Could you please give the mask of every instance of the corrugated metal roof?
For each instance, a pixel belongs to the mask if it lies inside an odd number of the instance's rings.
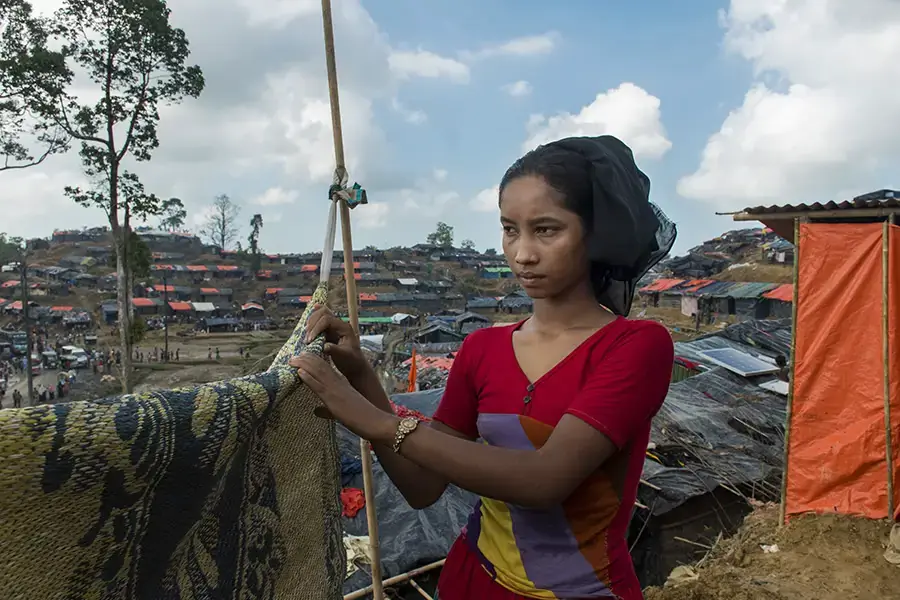
[[[739,299],[747,299],[758,298],[764,293],[777,287],[779,284],[750,282],[748,283],[739,283],[729,289],[716,293],[715,296]]]
[[[695,295],[702,296],[716,296],[721,293],[725,292],[736,285],[740,285],[734,282],[724,281],[717,281],[700,289]]]
[[[784,213],[834,211],[871,208],[895,208],[900,209],[900,191],[890,190],[885,189],[855,197],[850,200],[839,202],[830,201],[825,203],[818,202],[810,204],[801,203],[794,205],[794,204],[747,207],[742,212],[749,214],[758,215]]]

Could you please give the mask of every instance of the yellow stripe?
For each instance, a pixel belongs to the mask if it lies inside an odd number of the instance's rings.
[[[505,503],[482,497],[481,508],[481,527],[478,543],[479,550],[495,569],[497,582],[515,593],[532,598],[544,600],[556,600],[557,596],[550,591],[537,589],[526,573],[515,540],[510,513]]]

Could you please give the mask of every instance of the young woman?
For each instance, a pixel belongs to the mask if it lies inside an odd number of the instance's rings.
[[[650,433],[650,422],[666,396],[673,362],[673,343],[666,329],[656,323],[626,319],[637,280],[672,247],[675,228],[648,202],[649,182],[634,164],[630,149],[612,136],[597,138],[569,138],[537,148],[513,164],[501,181],[499,199],[504,255],[525,291],[534,299],[534,315],[516,324],[479,330],[467,337],[455,359],[442,400],[430,426],[395,417],[374,371],[367,366],[351,328],[322,308],[310,316],[309,336],[327,335],[326,351],[346,380],[321,358],[303,354],[290,362],[321,398],[334,418],[374,445],[382,466],[414,509],[434,504],[450,482],[480,496],[466,527],[450,551],[439,582],[439,600],[481,600],[613,598],[637,600],[643,597],[625,541]]]

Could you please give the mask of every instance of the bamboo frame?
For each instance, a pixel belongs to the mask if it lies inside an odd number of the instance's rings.
[[[322,11],[326,64],[333,132],[335,160],[335,173],[341,176],[346,173],[336,65],[331,0],[322,0]],[[365,440],[360,439],[360,450],[363,478],[372,572],[372,589],[374,600],[384,600],[381,576],[381,559],[372,468],[372,459],[368,444]],[[353,267],[353,249],[349,207],[346,201],[339,201],[341,221],[346,293],[349,321],[354,331],[359,332],[358,313],[358,297]]]
[[[894,485],[893,452],[891,422],[889,341],[890,331],[888,307],[889,303],[889,286],[890,282],[889,261],[889,247],[890,225],[889,220],[884,220],[882,231],[882,339],[883,361],[883,385],[886,455],[888,506],[888,518],[893,519],[895,511],[894,492]]]
[[[786,524],[786,509],[788,474],[791,423],[795,390],[796,356],[797,322],[799,291],[800,237],[800,218],[794,218],[794,247],[792,325],[790,352],[790,366],[789,389],[786,410],[785,433],[783,455],[783,467],[779,516],[779,526]]]
[[[438,568],[441,568],[447,559],[442,559],[437,561],[402,574],[379,582],[383,588],[392,586],[412,580],[414,578]],[[343,600],[358,600],[373,592],[374,586],[371,585],[343,596]]]

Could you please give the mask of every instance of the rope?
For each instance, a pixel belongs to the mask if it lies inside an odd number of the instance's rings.
[[[319,281],[320,285],[328,282],[332,267],[336,233],[337,217],[337,200],[332,200],[326,223],[326,230],[320,265],[320,276]]]

